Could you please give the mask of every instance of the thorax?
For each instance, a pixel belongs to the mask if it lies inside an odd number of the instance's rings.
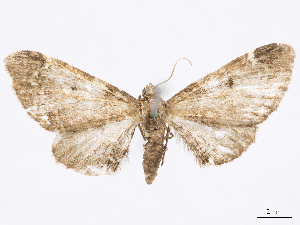
[[[166,103],[159,95],[161,93],[157,93],[155,89],[153,90],[154,86],[149,86],[152,84],[150,84],[146,86],[146,87],[143,91],[143,96],[139,98],[140,106],[140,114],[142,118],[141,126],[142,130],[142,132],[145,138],[148,139],[154,136],[154,134],[160,133],[164,135],[166,125],[165,125]]]

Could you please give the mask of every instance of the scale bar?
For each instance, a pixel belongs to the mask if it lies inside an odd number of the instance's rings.
[[[256,217],[259,218],[293,218],[291,217]]]

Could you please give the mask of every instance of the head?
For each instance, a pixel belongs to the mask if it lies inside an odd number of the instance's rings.
[[[161,91],[159,87],[155,86],[150,83],[143,89],[142,94],[143,98],[155,97],[159,97],[161,93]]]

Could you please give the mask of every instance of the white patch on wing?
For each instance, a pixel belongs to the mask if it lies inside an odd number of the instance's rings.
[[[259,108],[261,109],[257,109],[255,112],[260,114],[263,115],[269,113],[269,110],[265,108]]]
[[[219,139],[224,137],[226,133],[225,131],[215,131],[215,136]]]
[[[27,107],[26,112],[31,113],[37,111],[37,106],[32,106],[28,108]]]
[[[45,64],[44,62],[44,68],[47,69],[50,67],[50,64],[46,62]]]
[[[252,64],[252,66],[255,66],[256,62],[255,56],[254,53],[255,50],[251,51],[248,53],[248,59]]]
[[[93,176],[108,175],[112,175],[115,173],[112,170],[105,165],[104,164],[102,168],[98,168],[93,166],[88,166],[84,169],[82,169],[78,170],[79,173],[88,175]]]
[[[44,115],[39,118],[41,119],[43,123],[50,124],[50,122],[48,120],[48,116]]]
[[[92,88],[90,84],[88,84],[85,86],[88,91],[91,91],[92,89]]]
[[[211,81],[208,83],[209,88],[210,87],[214,87],[217,86],[220,82],[221,81],[215,80]]]
[[[228,148],[221,145],[218,145],[217,148],[218,151],[228,154],[232,153],[231,149]]]

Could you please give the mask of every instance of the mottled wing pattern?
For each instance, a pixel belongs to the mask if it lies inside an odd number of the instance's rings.
[[[53,152],[57,161],[63,163],[68,167],[84,173],[93,175],[114,172],[128,151],[128,147],[135,128],[140,121],[138,102],[135,98],[111,85],[61,61],[37,52],[27,51],[21,51],[9,55],[5,60],[6,68],[13,80],[13,87],[21,103],[29,115],[41,125],[46,130],[58,132],[53,147]],[[88,146],[92,146],[87,155],[83,154]],[[104,152],[103,146],[109,146],[108,151]],[[110,159],[103,159],[107,155],[111,155]]]
[[[89,128],[75,132],[60,132],[56,137],[53,144],[53,153],[57,161],[64,164],[68,168],[74,169],[77,172],[87,175],[100,175],[105,174],[110,175],[114,173],[125,159],[128,153],[128,147],[130,143],[136,127],[136,118],[127,118],[127,119],[117,122],[108,123],[103,126],[94,128]]]
[[[138,114],[138,104],[136,99],[128,94],[109,84],[67,64],[61,61],[37,52],[27,51],[21,51],[9,55],[5,60],[6,68],[13,80],[13,87],[17,96],[29,115],[35,120],[44,128],[51,131],[66,130],[70,130],[75,131],[79,129],[93,127],[101,126],[105,123],[113,121],[119,121],[131,117],[136,117]]]
[[[256,126],[229,126],[217,124],[206,124],[199,121],[197,122],[176,117],[168,118],[169,125],[174,129],[176,137],[183,141],[189,150],[192,151],[200,165],[218,165],[229,162],[238,157],[255,141]]]
[[[270,113],[276,110],[286,91],[291,78],[295,54],[291,46],[284,44],[270,44],[261,47],[232,61],[218,70],[193,83],[167,101],[169,107],[166,121],[174,128],[175,132],[195,155],[200,164],[217,164],[217,165],[231,161],[241,155],[255,139],[256,125],[264,121]]]

